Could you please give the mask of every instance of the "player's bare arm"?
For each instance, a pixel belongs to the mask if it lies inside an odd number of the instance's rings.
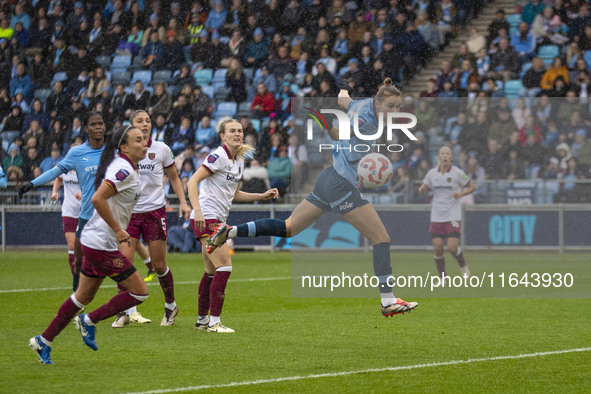
[[[270,189],[263,193],[247,193],[240,190],[241,183],[235,194],[234,199],[235,202],[247,202],[262,201],[266,201],[271,199],[275,199],[279,197],[279,193],[276,188]]]
[[[179,217],[184,216],[187,220],[189,217],[192,209],[188,206],[183,188],[180,179],[176,170],[174,166],[169,166],[171,167],[165,168],[165,170],[170,180],[170,184],[178,197],[180,201],[179,213]]]
[[[454,193],[453,196],[455,198],[460,198],[466,195],[468,195],[472,193],[476,190],[476,187],[471,180],[464,186],[464,187],[460,193]]]
[[[427,184],[423,183],[422,183],[418,190],[419,195],[420,194],[424,194],[429,188]]]
[[[63,183],[63,181],[61,177],[57,177],[54,181],[52,190],[51,199],[53,201],[57,201],[58,197],[59,197],[58,190],[62,187]]]
[[[115,195],[114,188],[104,181],[92,197],[91,201],[97,212],[103,219],[113,230],[116,238],[119,243],[128,242],[130,241],[130,236],[120,225],[115,219],[107,201],[111,197]]]
[[[200,230],[205,230],[205,220],[203,216],[199,202],[199,194],[198,187],[199,183],[209,176],[211,175],[204,167],[200,167],[192,176],[189,180],[187,184],[189,199],[194,211],[194,219],[195,227]]]

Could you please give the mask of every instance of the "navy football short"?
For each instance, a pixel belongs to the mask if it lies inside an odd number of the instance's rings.
[[[85,226],[88,222],[90,220],[79,218],[78,221],[78,225],[76,229],[75,236],[77,238],[81,238],[81,235]]]
[[[362,195],[358,188],[353,185],[335,171],[335,169],[331,166],[322,171],[317,179],[313,191],[305,199],[322,210],[340,214],[344,214],[369,203]]]

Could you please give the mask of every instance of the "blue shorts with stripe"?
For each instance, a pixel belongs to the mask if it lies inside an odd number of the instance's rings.
[[[356,187],[336,172],[332,166],[323,170],[317,178],[313,191],[305,199],[322,210],[339,214],[343,214],[369,203],[363,196],[357,187]]]

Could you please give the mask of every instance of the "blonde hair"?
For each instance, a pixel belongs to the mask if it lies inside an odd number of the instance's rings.
[[[238,149],[236,156],[243,158],[241,159],[251,158],[254,156],[255,148],[250,145],[242,143],[242,144]],[[236,123],[241,124],[237,119],[230,118],[228,117],[221,121],[218,126],[218,133],[221,134],[225,132],[226,126],[230,123]]]
[[[376,94],[375,97],[378,101],[382,101],[383,98],[388,97],[395,96],[393,97],[398,97],[402,96],[400,91],[393,83],[392,78],[386,78]]]

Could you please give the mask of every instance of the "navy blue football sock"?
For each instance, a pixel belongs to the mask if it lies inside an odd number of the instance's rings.
[[[77,289],[79,284],[79,273],[74,273],[72,274],[73,278],[73,290],[75,293]]]
[[[377,276],[379,280],[379,285],[380,293],[392,293],[392,285],[388,283],[388,279],[392,274],[392,269],[390,259],[390,243],[380,243],[373,245],[373,260],[374,270],[375,276]]]
[[[277,219],[262,219],[257,221],[241,224],[236,226],[237,233],[235,234],[239,237],[273,236],[286,237],[287,233],[285,221]]]

